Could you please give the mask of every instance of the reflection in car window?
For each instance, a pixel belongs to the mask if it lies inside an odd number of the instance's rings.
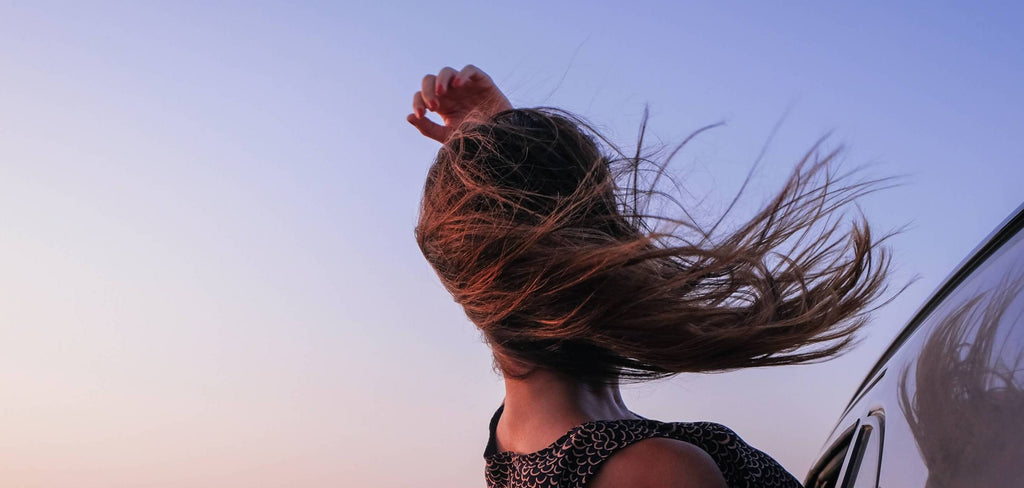
[[[1024,292],[1024,233],[1019,233],[957,288],[929,318],[924,341],[915,360],[903,367],[899,382],[899,405],[928,471],[926,487],[974,486],[1024,486],[1024,463],[1020,460],[1024,449]]]

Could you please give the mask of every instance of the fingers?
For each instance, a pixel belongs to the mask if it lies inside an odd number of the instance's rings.
[[[419,130],[421,134],[442,143],[444,143],[448,135],[449,129],[432,121],[428,118],[424,117],[419,117],[414,114],[409,114],[407,117],[407,121]]]
[[[413,113],[407,117],[407,121],[414,126],[424,135],[440,142],[444,143],[450,135],[460,123],[473,117],[475,112],[491,113],[512,107],[506,98],[498,91],[490,77],[474,65],[467,65],[461,70],[457,71],[450,67],[444,67],[435,75],[427,75],[423,77],[420,91],[415,93],[413,99]],[[445,124],[439,124],[427,118],[426,114],[428,110],[440,113]],[[469,90],[456,94],[449,94],[451,90],[462,86],[468,86]]]
[[[435,91],[437,77],[433,75],[426,75],[423,79],[421,85],[421,94],[427,108],[431,110],[436,110],[438,103]]]
[[[466,65],[461,71],[457,72],[452,67],[443,67],[436,76],[428,74],[421,81],[421,91],[416,95],[422,98],[423,111],[415,111],[421,118],[426,110],[436,111],[440,104],[439,97],[447,93],[450,88],[454,88],[472,83],[481,83],[485,85],[494,85],[489,76],[481,70],[473,65]],[[414,112],[421,103],[414,99]]]
[[[415,115],[419,118],[425,117],[427,108],[421,92],[415,92],[413,99],[413,111]]]
[[[438,74],[436,78],[436,84],[435,93],[439,96],[444,95],[448,90],[449,85],[453,79],[458,74],[452,67],[444,67]]]
[[[458,74],[452,82],[452,86],[461,86],[473,82],[481,82],[491,83],[490,77],[480,69],[471,64],[465,66]]]
[[[416,92],[413,97],[413,113],[407,116],[407,121],[417,128],[422,134],[433,139],[443,142],[447,132],[446,128],[432,121],[426,117],[427,106],[422,92]]]

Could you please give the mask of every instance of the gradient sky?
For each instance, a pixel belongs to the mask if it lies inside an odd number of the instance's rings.
[[[715,420],[726,424],[802,478],[853,390],[893,335],[956,264],[1024,199],[1024,11],[1018,6],[936,2],[858,2],[857,6],[794,1],[775,8],[758,1],[679,6],[679,2],[514,2],[505,7],[473,2],[281,2],[34,2],[0,1],[0,425],[0,485],[23,487],[484,486],[482,457],[489,418],[502,399],[503,386],[478,335],[424,262],[412,239],[422,181],[438,144],[419,136],[404,119],[422,75],[473,62],[490,73],[518,106],[552,105],[582,113],[623,145],[632,144],[645,103],[651,107],[650,137],[668,144],[711,122],[727,122],[687,148],[673,166],[690,190],[712,202],[698,211],[713,216],[727,202],[781,119],[743,207],[747,211],[770,194],[809,145],[829,131],[829,146],[847,143],[847,165],[868,165],[868,176],[902,175],[902,186],[868,198],[861,207],[880,231],[910,225],[894,239],[898,285],[919,274],[914,285],[877,315],[859,350],[829,363],[708,375],[687,375],[623,391],[633,411],[662,420]]]

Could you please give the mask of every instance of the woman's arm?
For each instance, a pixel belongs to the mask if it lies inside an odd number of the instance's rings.
[[[446,66],[436,75],[429,74],[423,78],[421,90],[415,93],[413,101],[413,113],[407,116],[407,120],[424,135],[440,142],[444,143],[456,128],[465,121],[484,120],[496,113],[513,108],[511,104],[486,73],[472,65],[467,65],[460,72]],[[434,122],[425,116],[427,110],[433,111],[442,117],[443,125]]]

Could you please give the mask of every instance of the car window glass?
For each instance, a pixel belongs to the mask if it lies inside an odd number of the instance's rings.
[[[885,436],[885,459],[892,469],[883,469],[886,486],[1024,486],[1024,464],[1019,461],[1024,451],[1024,279],[1024,233],[1018,233],[969,275],[926,319],[889,365],[889,372],[896,380],[896,396]]]

